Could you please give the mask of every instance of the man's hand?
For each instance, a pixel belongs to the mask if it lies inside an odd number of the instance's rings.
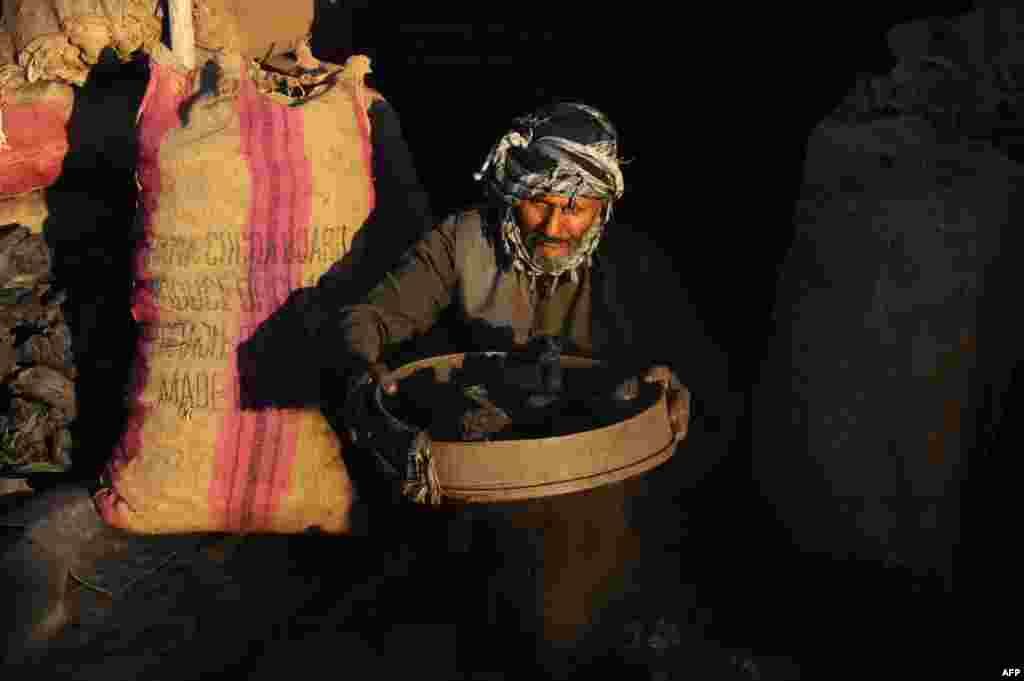
[[[383,363],[376,363],[370,365],[358,373],[351,376],[348,380],[345,399],[343,419],[352,443],[359,441],[359,430],[367,424],[370,395],[374,385],[382,383],[390,372],[387,366]],[[386,394],[393,395],[397,393],[397,384],[390,382],[384,382],[383,387]]]
[[[674,435],[674,440],[678,443],[684,439],[688,431],[690,416],[690,393],[687,387],[683,385],[669,367],[662,365],[657,365],[644,372],[641,379],[647,383],[661,383],[665,390],[671,427]]]
[[[369,369],[370,379],[372,383],[377,383],[381,384],[385,392],[389,395],[393,395],[397,393],[397,383],[393,382],[385,382],[385,377],[391,373],[386,364],[382,363],[374,363]]]

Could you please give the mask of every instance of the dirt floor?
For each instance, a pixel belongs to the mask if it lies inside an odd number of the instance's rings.
[[[455,525],[387,526],[375,537],[270,536],[216,537],[160,547],[133,559],[131,571],[99,579],[112,595],[73,585],[74,618],[48,656],[34,668],[5,671],[2,678],[38,678],[169,681],[236,677],[260,680],[315,669],[349,678],[484,679],[589,678],[600,671],[619,679],[820,679],[837,672],[890,676],[898,668],[923,669],[942,664],[951,597],[938,584],[888,568],[800,555],[789,546],[752,491],[721,467],[693,490],[667,490],[678,470],[655,471],[645,493],[663,501],[641,507],[635,520],[650,529],[616,596],[601,613],[595,636],[606,652],[568,674],[547,673],[510,629],[486,628],[479,577],[494,567],[461,542]],[[475,673],[464,675],[466,653],[473,653]]]

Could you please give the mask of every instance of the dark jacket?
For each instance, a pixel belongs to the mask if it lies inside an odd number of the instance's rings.
[[[479,207],[448,217],[414,244],[360,301],[340,303],[322,330],[323,339],[336,351],[337,369],[349,361],[358,365],[390,359],[409,341],[429,333],[437,324],[446,322],[458,351],[506,351],[525,347],[534,335],[561,334],[569,340],[566,352],[629,366],[670,365],[698,401],[709,407],[721,401],[729,383],[724,353],[711,342],[668,257],[648,236],[622,223],[609,224],[595,254],[593,267],[583,268],[578,284],[564,277],[550,297],[542,278],[533,292],[526,277],[510,266],[495,230]]]

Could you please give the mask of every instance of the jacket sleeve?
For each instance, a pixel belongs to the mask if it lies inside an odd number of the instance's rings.
[[[376,199],[374,209],[358,233],[348,254],[333,265],[310,293],[304,316],[309,334],[321,358],[320,364],[326,380],[347,374],[354,360],[378,360],[384,345],[433,324],[432,310],[407,297],[417,289],[434,290],[433,303],[444,306],[449,296],[445,291],[453,282],[451,230],[437,226],[429,199],[421,184],[396,111],[386,100],[380,99],[370,106],[373,170]],[[388,295],[392,282],[408,280],[407,284],[398,283],[401,295]]]
[[[451,303],[458,278],[455,263],[455,219],[449,219],[429,232],[400,258],[398,265],[386,273],[383,279],[358,303],[340,308],[337,315],[336,336],[342,356],[369,363],[377,362],[388,347],[397,345],[415,335],[424,334],[432,328],[442,313]]]

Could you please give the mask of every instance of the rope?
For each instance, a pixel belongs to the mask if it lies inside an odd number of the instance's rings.
[[[442,490],[437,473],[435,463],[431,454],[430,439],[425,431],[420,431],[414,441],[410,464],[413,469],[412,479],[403,482],[402,489],[403,495],[415,503],[422,504],[427,503],[432,506],[437,506],[441,504],[442,496]]]
[[[295,50],[298,65],[305,71],[314,71],[321,67],[320,61],[313,56],[308,41],[308,37],[301,40]]]
[[[406,478],[402,485],[402,495],[415,503],[428,503],[432,506],[440,506],[442,498],[442,489],[432,454],[430,434],[425,430],[413,428],[393,417],[383,405],[381,387],[376,385],[373,394],[378,412],[383,415],[392,432],[414,433],[407,452]]]

